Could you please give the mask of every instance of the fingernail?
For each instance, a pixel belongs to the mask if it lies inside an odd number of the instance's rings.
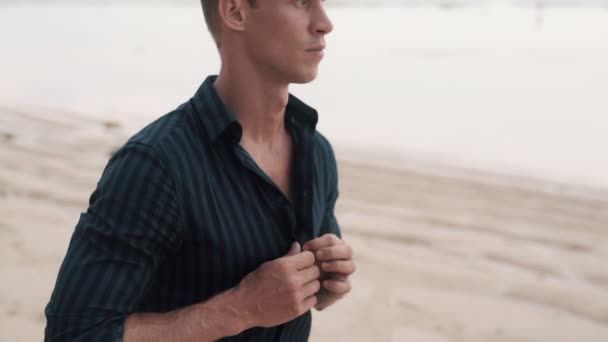
[[[322,258],[324,255],[325,254],[324,251],[318,251],[317,253],[317,257],[320,258]]]

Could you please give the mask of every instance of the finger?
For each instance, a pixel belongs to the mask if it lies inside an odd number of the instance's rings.
[[[352,287],[349,280],[348,279],[345,281],[329,280],[325,280],[323,283],[323,287],[329,292],[336,295],[344,295],[351,291]]]
[[[332,261],[326,261],[321,263],[321,270],[328,272],[340,273],[347,276],[352,274],[356,271],[356,267],[355,263],[351,260],[336,260]]]
[[[321,283],[317,280],[313,280],[303,286],[302,291],[303,294],[306,298],[315,294],[319,291],[321,287]]]
[[[342,240],[334,234],[326,234],[318,238],[311,240],[304,244],[303,249],[309,251],[315,251],[321,248],[339,244],[341,244]]]
[[[313,265],[307,268],[300,270],[299,275],[299,279],[301,284],[305,284],[318,279],[320,275],[320,271],[318,267],[314,263]]]
[[[292,255],[294,255],[300,252],[301,250],[300,244],[298,242],[294,242],[291,246],[291,247],[287,254],[286,254],[287,256]]]
[[[331,260],[348,260],[352,259],[353,255],[353,250],[351,246],[346,244],[322,248],[315,252],[316,259],[320,261]]]
[[[315,264],[315,257],[313,253],[309,251],[304,251],[293,255],[289,255],[285,257],[289,262],[295,269],[299,270],[310,267]]]
[[[329,277],[326,278],[326,280],[331,280],[344,282],[348,282],[350,281],[348,276],[338,273],[329,273]]]
[[[318,300],[316,296],[315,295],[311,295],[303,301],[302,306],[303,306],[303,310],[302,313],[306,312],[311,309],[316,305]]]

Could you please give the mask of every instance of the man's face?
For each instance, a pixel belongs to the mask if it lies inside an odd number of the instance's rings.
[[[256,7],[249,11],[245,31],[245,42],[247,50],[255,64],[276,81],[288,83],[306,83],[311,81],[316,77],[318,66],[323,56],[323,49],[325,45],[324,36],[332,30],[333,26],[326,14],[321,0],[257,0]]]

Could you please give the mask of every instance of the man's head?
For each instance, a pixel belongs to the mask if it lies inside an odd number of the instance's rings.
[[[219,5],[219,0],[201,0],[201,4],[204,15],[205,21],[208,29],[214,40],[219,48],[219,41],[220,21],[218,9]],[[250,6],[255,6],[256,0],[249,0]]]
[[[316,77],[318,65],[323,56],[322,50],[325,45],[324,36],[333,30],[333,25],[327,16],[321,0],[201,0],[206,22],[210,32],[215,40],[224,63],[238,63],[252,67],[279,82],[294,83],[307,83]]]

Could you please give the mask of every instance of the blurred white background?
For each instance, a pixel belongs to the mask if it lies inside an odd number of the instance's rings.
[[[297,86],[292,90],[318,108],[321,114],[319,126],[338,146],[374,151],[381,145],[389,156],[400,154],[510,174],[523,174],[571,183],[608,187],[608,133],[608,95],[608,1],[394,1],[383,1],[327,1],[336,30],[328,36],[328,48],[318,81],[314,85]],[[1,60],[0,67],[0,104],[7,106],[40,106],[108,117],[128,115],[135,120],[133,128],[168,111],[191,96],[206,75],[218,71],[219,59],[206,31],[198,0],[184,1],[57,2],[5,1],[0,11]]]

